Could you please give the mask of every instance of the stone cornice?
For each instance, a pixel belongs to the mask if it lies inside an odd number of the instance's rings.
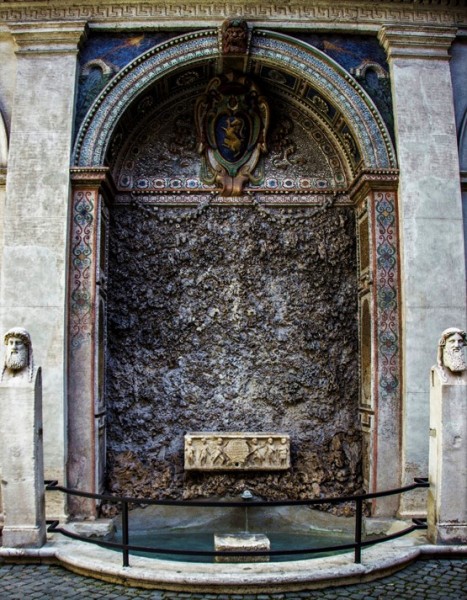
[[[314,29],[330,27],[345,30],[351,29],[360,30],[371,29],[376,32],[382,23],[403,23],[421,25],[467,26],[466,0],[342,0],[338,3],[333,0],[292,0],[286,3],[281,0],[270,2],[252,2],[248,0],[222,0],[215,2],[208,0],[186,0],[182,3],[169,0],[102,0],[98,3],[93,0],[0,0],[0,21],[7,22],[65,20],[84,20],[90,23],[112,25],[122,29],[135,26],[159,27],[189,21],[190,26],[216,24],[219,20],[234,16],[261,23],[279,22],[285,27],[303,27],[312,25]]]
[[[398,189],[399,175],[399,171],[396,169],[365,169],[360,172],[349,189],[348,193],[355,205],[356,205],[372,191],[394,191]]]
[[[74,167],[70,168],[70,178],[74,189],[100,189],[106,198],[113,198],[117,192],[109,167],[103,166],[97,166],[95,167]]]
[[[385,50],[389,59],[402,58],[441,59],[449,60],[449,50],[457,32],[456,28],[441,28],[416,26],[383,26],[379,33],[378,37]]]
[[[84,21],[80,22],[76,21],[49,21],[46,23],[30,22],[12,23],[9,27],[11,32],[18,47],[17,54],[48,53],[46,54],[68,53],[77,52],[79,43],[86,37],[86,25]]]

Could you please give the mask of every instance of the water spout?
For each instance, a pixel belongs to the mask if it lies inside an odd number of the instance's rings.
[[[246,489],[242,492],[241,497],[243,501],[247,502],[253,499],[253,495],[251,491],[247,489]],[[245,518],[244,519],[244,533],[248,533],[249,531],[248,514],[248,506],[245,506],[244,511]]]

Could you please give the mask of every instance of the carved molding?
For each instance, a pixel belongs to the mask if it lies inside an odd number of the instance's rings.
[[[47,24],[37,23],[23,23],[11,24],[9,28],[19,48],[15,53],[19,54],[44,53],[50,54],[65,53],[77,53],[79,42],[84,40],[87,34],[85,22],[69,21],[48,21]]]
[[[250,433],[194,432],[185,434],[184,459],[185,470],[218,471],[247,471],[254,470],[259,471],[284,470],[290,468],[290,439],[288,434],[274,433]]]
[[[389,59],[400,58],[405,58],[440,59],[449,60],[450,57],[448,53],[457,31],[454,27],[440,28],[413,26],[384,26],[377,35],[386,52]]]
[[[183,19],[197,20],[205,23],[232,17],[265,21],[275,20],[291,26],[304,25],[303,20],[313,21],[315,27],[330,22],[334,28],[338,22],[342,28],[348,30],[349,26],[361,29],[362,25],[373,25],[376,31],[383,22],[400,22],[417,24],[460,25],[467,23],[464,0],[387,0],[382,2],[375,0],[348,1],[337,4],[328,0],[318,0],[286,3],[278,2],[252,4],[246,1],[238,1],[234,0],[209,3],[198,0],[188,0],[182,3],[156,1],[152,2],[137,0],[102,0],[98,4],[92,0],[84,0],[80,2],[70,2],[66,6],[64,0],[47,1],[43,0],[29,1],[15,0],[0,8],[0,20],[9,22],[83,19],[97,23],[106,21],[118,24],[123,28],[134,25],[136,21],[143,21],[150,26],[152,20],[159,26],[164,20],[173,21]]]

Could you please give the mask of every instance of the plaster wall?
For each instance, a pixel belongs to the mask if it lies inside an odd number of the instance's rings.
[[[50,54],[39,52],[18,55],[14,106],[11,119],[10,151],[7,179],[7,199],[5,205],[5,219],[9,226],[5,228],[0,320],[2,332],[15,325],[22,326],[31,331],[36,364],[44,366],[44,438],[46,477],[63,481],[65,448],[64,355],[65,283],[69,189],[69,169],[76,62],[75,53]],[[64,512],[61,504],[55,504],[50,508],[52,515],[61,516]]]
[[[403,369],[404,379],[403,446],[404,482],[410,482],[414,476],[427,474],[428,466],[429,390],[427,373],[435,360],[435,351],[440,332],[449,326],[464,326],[466,313],[464,286],[465,280],[463,226],[456,135],[450,72],[448,60],[405,57],[394,57],[391,64],[396,125],[396,136],[400,167],[400,231],[402,246],[403,344],[405,348]],[[424,510],[415,498],[405,500],[402,512]]]

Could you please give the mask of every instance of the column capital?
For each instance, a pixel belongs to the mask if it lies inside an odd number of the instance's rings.
[[[378,38],[385,50],[389,60],[396,58],[406,58],[448,60],[450,57],[448,53],[457,32],[457,28],[451,27],[388,25],[381,28],[378,34]]]
[[[16,54],[60,54],[77,53],[79,44],[87,38],[87,28],[85,22],[67,21],[51,21],[46,23],[22,22],[9,25],[10,31],[18,47]]]

